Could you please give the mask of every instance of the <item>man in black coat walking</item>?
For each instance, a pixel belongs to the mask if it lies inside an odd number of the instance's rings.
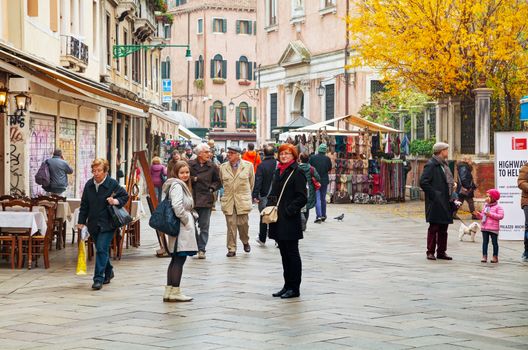
[[[277,161],[274,156],[275,148],[269,145],[264,148],[264,158],[261,164],[257,168],[254,188],[252,194],[253,199],[258,205],[259,212],[263,210],[267,205],[267,198],[270,192],[273,178],[277,165]],[[264,246],[266,241],[268,225],[262,222],[262,218],[260,219],[259,236],[257,242],[260,246]]]
[[[320,223],[326,221],[326,195],[329,182],[329,173],[332,168],[332,163],[330,159],[326,154],[327,150],[327,145],[323,143],[319,145],[318,153],[310,158],[309,163],[311,165],[316,169],[320,177],[320,182],[321,186],[316,195],[316,218],[315,223]]]
[[[425,194],[425,208],[426,220],[429,224],[427,239],[427,259],[432,260],[440,259],[445,260],[452,260],[452,258],[446,254],[448,234],[448,225],[453,223],[453,212],[454,204],[452,200],[455,185],[453,175],[447,164],[448,152],[449,145],[440,141],[433,146],[433,156],[426,165],[420,180],[420,185]],[[437,253],[435,258],[435,249]]]

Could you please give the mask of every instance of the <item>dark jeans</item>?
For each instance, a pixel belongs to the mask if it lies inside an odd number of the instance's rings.
[[[278,244],[282,259],[284,282],[285,280],[284,288],[293,290],[295,292],[299,292],[300,288],[302,272],[302,264],[298,246],[299,240],[278,240]]]
[[[326,207],[327,205],[326,200],[326,196],[328,184],[321,184],[321,185],[320,189],[316,192],[316,217],[318,218],[322,217],[326,217]]]
[[[199,234],[196,235],[198,246],[198,250],[205,252],[206,250],[206,246],[208,241],[209,233],[210,220],[212,208],[195,208],[199,216],[198,220]]]
[[[525,226],[524,245],[524,256],[527,257],[528,257],[528,205],[527,205],[523,207],[523,208],[525,216]]]
[[[110,262],[109,255],[110,245],[114,236],[115,231],[105,231],[107,232],[102,232],[92,235],[92,238],[94,241],[96,249],[96,256],[94,274],[93,278],[94,282],[104,282],[105,276],[109,277],[112,272],[113,268]]]
[[[428,230],[427,241],[427,254],[434,254],[437,250],[437,256],[444,256],[447,248],[448,231],[448,224],[437,224],[431,223]]]
[[[498,234],[487,231],[482,231],[483,241],[482,247],[483,255],[488,255],[488,248],[490,237],[491,237],[493,248],[493,256],[498,256],[499,251],[498,238]]]
[[[162,187],[155,187],[156,194],[158,202],[161,202],[162,200],[162,193],[163,195]]]
[[[268,224],[266,224],[262,223],[262,217],[260,217],[259,232],[259,240],[264,243],[266,242],[268,231]],[[260,213],[267,205],[267,197],[259,197],[259,200],[258,207]]]

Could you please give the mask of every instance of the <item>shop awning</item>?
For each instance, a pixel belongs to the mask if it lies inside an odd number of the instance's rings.
[[[154,108],[149,108],[150,124],[150,129],[152,134],[158,134],[156,135],[164,134],[166,138],[173,139],[177,138],[180,129],[179,122],[175,120],[168,115],[161,111]]]
[[[145,118],[149,106],[114,94],[105,90],[105,86],[95,82],[89,81],[85,78],[79,79],[75,79],[59,72],[43,62],[42,63],[21,53],[14,54],[15,50],[9,47],[9,53],[4,46],[0,44],[0,68],[4,69],[27,79],[52,91],[74,98],[95,104],[104,107],[117,110],[123,113]]]
[[[404,132],[390,127],[367,120],[361,117],[352,115],[347,115],[349,116],[344,117],[347,122],[353,125],[357,126],[361,128],[367,128],[371,131],[375,131],[387,133],[400,133]]]
[[[195,134],[191,131],[185,127],[180,125],[179,128],[179,135],[189,140],[194,144],[198,144],[202,142],[202,140],[199,136]]]

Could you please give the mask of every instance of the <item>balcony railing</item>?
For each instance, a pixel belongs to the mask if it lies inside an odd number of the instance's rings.
[[[65,35],[61,35],[61,56],[65,56],[68,61],[72,61],[72,65],[80,65],[83,69],[88,65],[89,57],[89,53],[88,46],[76,38],[72,36]]]

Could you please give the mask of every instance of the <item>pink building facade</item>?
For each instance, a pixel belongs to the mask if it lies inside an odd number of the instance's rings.
[[[347,12],[347,1],[335,0],[261,0],[257,6],[257,49],[259,80],[258,138],[260,143],[275,139],[274,129],[302,116],[315,123],[345,115],[357,113],[363,104],[368,102],[372,93],[381,87],[380,78],[369,69],[354,69],[345,74],[345,52],[349,52],[346,36],[346,24],[344,18]]]
[[[256,125],[258,106],[256,90],[256,0],[229,1],[225,0],[173,0],[168,3],[169,13],[173,14],[173,22],[171,32],[171,44],[189,44],[192,55],[192,62],[185,62],[184,49],[172,48],[166,50],[165,65],[170,60],[170,76],[173,88],[173,101],[172,108],[186,112],[197,118],[203,128],[209,128],[209,139],[214,139],[218,148],[235,144],[244,147],[250,142],[256,142]]]

